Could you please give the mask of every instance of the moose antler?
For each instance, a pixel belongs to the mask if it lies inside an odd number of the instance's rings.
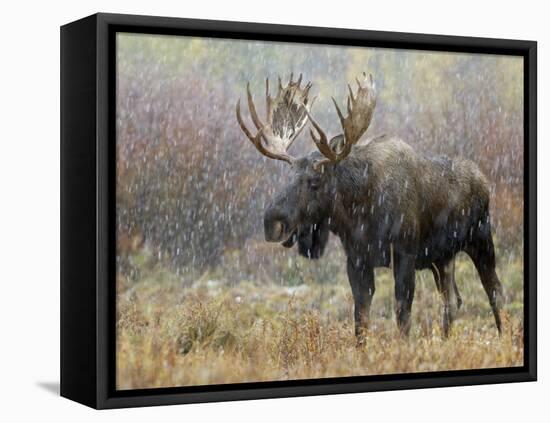
[[[283,88],[280,76],[278,80],[278,90],[276,98],[271,98],[269,91],[269,80],[266,79],[266,124],[262,122],[258,116],[250,90],[249,82],[247,84],[247,99],[251,118],[258,132],[254,135],[249,131],[242,119],[240,108],[240,99],[236,105],[236,114],[238,122],[242,130],[255,146],[260,153],[270,158],[285,161],[292,164],[296,158],[289,155],[287,151],[306,124],[309,111],[313,102],[309,102],[308,94],[312,84],[308,82],[302,90],[301,86],[302,76],[301,73],[297,81],[293,81],[293,74],[291,74],[287,86]]]
[[[338,163],[348,156],[353,145],[356,144],[368,128],[371,121],[376,102],[376,98],[372,76],[363,73],[365,86],[363,86],[361,81],[356,77],[356,82],[358,87],[355,96],[350,85],[348,84],[349,94],[347,100],[347,107],[348,115],[344,117],[335,99],[332,98],[334,104],[343,129],[343,145],[338,151],[337,146],[332,146],[323,130],[310,114],[308,109],[307,114],[312,125],[318,133],[318,138],[310,128],[310,134],[312,138],[319,150],[326,158],[316,163],[317,167],[329,162]]]

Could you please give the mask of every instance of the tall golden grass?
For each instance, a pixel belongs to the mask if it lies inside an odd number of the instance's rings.
[[[170,272],[157,263],[148,268],[146,253],[134,257],[134,265],[140,267],[139,277],[134,281],[118,277],[117,326],[117,388],[125,389],[182,386],[351,376],[519,366],[523,365],[523,271],[521,255],[500,255],[498,271],[504,285],[507,298],[504,314],[503,336],[498,336],[486,297],[474,268],[467,256],[459,256],[456,269],[457,280],[464,302],[449,338],[442,338],[439,321],[441,304],[430,272],[417,272],[417,288],[413,310],[413,324],[410,336],[404,339],[398,335],[393,313],[393,281],[389,270],[377,270],[377,287],[371,315],[371,324],[364,345],[358,347],[353,332],[353,302],[343,266],[338,267],[332,282],[318,283],[314,279],[322,262],[312,262],[293,256],[275,256],[272,266],[278,265],[301,275],[292,286],[263,282],[251,278],[231,279],[223,276],[228,273],[227,263],[236,261],[235,251],[225,258],[225,267],[205,273],[199,277],[183,277]],[[342,253],[335,253],[328,263],[340,261]]]

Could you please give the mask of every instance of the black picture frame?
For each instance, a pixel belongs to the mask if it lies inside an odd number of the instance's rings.
[[[280,25],[109,14],[99,13],[61,27],[61,395],[97,409],[173,404],[390,390],[513,382],[534,381],[537,376],[536,230],[537,44],[533,41],[525,41]],[[524,58],[525,221],[524,306],[524,367],[353,377],[117,391],[114,383],[115,367],[115,194],[115,36],[117,32],[203,36],[226,38],[457,52],[517,55]]]

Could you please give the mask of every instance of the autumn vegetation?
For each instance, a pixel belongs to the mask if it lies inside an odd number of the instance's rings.
[[[262,269],[266,273],[278,268],[284,283],[273,283],[261,277],[256,280],[251,269],[220,266],[195,278],[181,278],[157,264],[134,282],[119,281],[117,327],[117,382],[120,389],[331,377],[521,366],[523,361],[523,267],[518,260],[502,260],[498,269],[506,288],[507,300],[502,338],[498,337],[491,312],[476,271],[467,256],[460,256],[457,265],[457,280],[464,302],[449,340],[442,337],[440,324],[441,306],[431,272],[418,272],[411,335],[405,339],[399,336],[393,313],[393,281],[388,269],[377,271],[377,290],[373,303],[371,324],[365,344],[358,347],[353,331],[353,301],[344,268],[344,256],[337,250],[326,258],[328,262],[324,268],[297,255],[273,251],[272,269]],[[228,253],[226,260],[251,265],[238,251]],[[237,282],[226,275],[240,272],[245,277]],[[146,255],[135,258],[147,262]]]

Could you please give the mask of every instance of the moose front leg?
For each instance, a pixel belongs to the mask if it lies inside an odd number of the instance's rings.
[[[400,253],[394,253],[393,271],[395,280],[395,309],[397,324],[401,334],[407,336],[410,330],[411,322],[410,323],[412,305],[415,287],[415,256],[410,254]]]
[[[347,272],[352,291],[354,303],[355,335],[359,344],[364,343],[365,332],[368,326],[369,320],[370,308],[375,290],[374,272],[373,267],[367,266],[363,260],[354,260],[348,257],[347,264]]]

